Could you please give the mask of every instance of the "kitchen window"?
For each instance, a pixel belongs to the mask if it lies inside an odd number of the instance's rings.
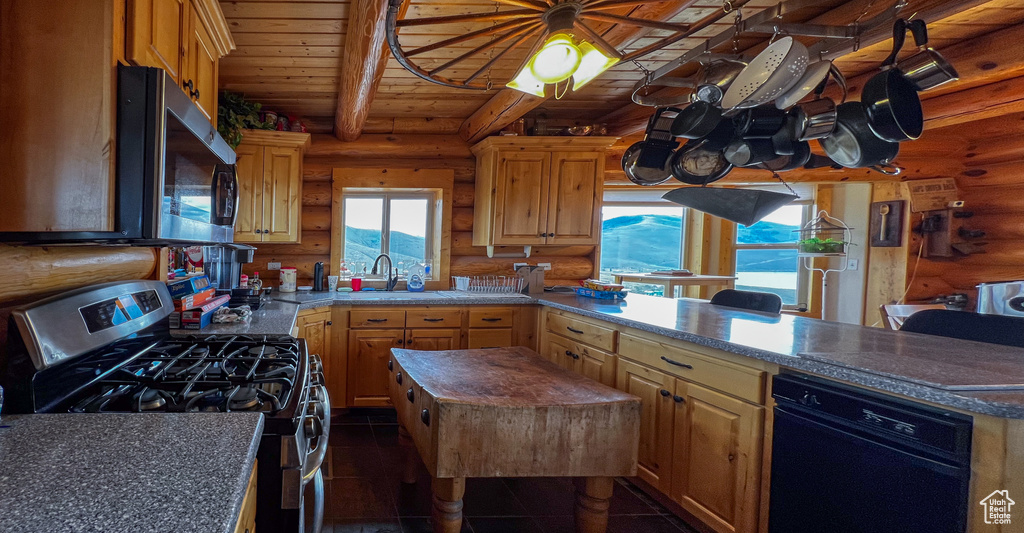
[[[600,271],[602,280],[611,282],[616,273],[638,273],[682,268],[684,263],[683,250],[686,208],[659,198],[665,191],[606,191],[602,211]],[[663,296],[664,287],[652,284],[626,283],[631,291],[650,295]]]
[[[357,274],[369,273],[375,259],[382,253],[388,254],[401,275],[414,264],[421,263],[432,265],[434,261],[435,219],[436,194],[429,192],[417,192],[394,189],[386,192],[346,192],[343,201],[343,218],[344,230],[342,258],[350,270]]]
[[[812,213],[813,200],[793,202],[778,209],[752,226],[737,225],[735,247],[736,289],[776,293],[780,296],[786,309],[803,309],[807,307],[810,274],[798,256],[798,231],[808,220]],[[805,198],[810,195],[801,193]]]

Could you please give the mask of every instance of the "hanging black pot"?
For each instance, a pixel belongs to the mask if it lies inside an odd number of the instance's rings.
[[[700,187],[686,187],[673,190],[663,195],[663,199],[749,227],[779,208],[798,199],[798,195],[761,190]]]
[[[901,72],[895,68],[896,57],[903,45],[907,28],[906,20],[898,19],[894,26],[893,38],[894,43],[892,52],[882,64],[883,71],[875,75],[865,84],[860,99],[865,105],[870,120],[869,127],[880,138],[887,141],[896,142],[918,139],[922,133],[924,124],[922,105],[915,85]]]

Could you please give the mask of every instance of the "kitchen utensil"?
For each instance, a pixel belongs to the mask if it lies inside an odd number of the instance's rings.
[[[793,153],[790,155],[781,155],[773,159],[764,162],[758,167],[775,172],[784,172],[800,168],[807,164],[812,154],[809,143],[804,141],[793,142]]]
[[[695,90],[694,96],[698,101],[702,101],[712,104],[717,104],[721,102],[727,89],[747,64],[734,58],[717,54],[706,54],[703,59],[711,59],[706,62],[702,61],[699,76],[700,81]]]
[[[878,138],[869,127],[869,120],[865,104],[853,100],[838,106],[836,131],[831,135],[821,140],[821,144],[828,156],[837,163],[848,168],[859,168],[866,167],[890,175],[899,173],[890,163],[899,153],[899,143]]]
[[[645,186],[650,186],[657,185],[669,180],[672,176],[667,166],[660,168],[651,168],[638,166],[636,163],[644,142],[640,141],[632,145],[627,149],[622,158],[622,167],[628,179],[635,184]]]
[[[738,74],[729,87],[722,101],[722,107],[726,109],[745,108],[769,103],[795,85],[804,74],[809,61],[807,48],[801,43],[788,36],[775,41],[759,54]]]
[[[317,262],[314,264],[313,283],[313,290],[318,291],[323,291],[324,264],[323,262]]]
[[[795,119],[794,136],[797,140],[806,141],[825,138],[834,131],[837,120],[836,103],[832,98],[822,96],[829,80],[827,76],[815,90],[816,98],[809,102],[795,106],[790,112],[790,116]],[[834,79],[842,90],[842,98],[840,103],[845,103],[848,95],[848,89],[845,76],[832,64],[829,71],[830,77]]]
[[[707,102],[698,100],[679,112],[673,122],[670,130],[673,136],[691,139],[698,139],[704,137],[712,132],[722,119],[722,113],[721,109]]]
[[[898,19],[894,25],[893,36],[893,49],[882,65],[883,71],[872,77],[865,85],[862,91],[861,100],[866,106],[870,128],[878,137],[887,141],[900,142],[919,138],[923,130],[923,112],[920,99],[914,84],[895,68],[896,58],[904,42],[907,25],[906,20]]]
[[[681,109],[672,107],[663,107],[656,110],[649,120],[645,135],[637,157],[636,165],[642,167],[656,169],[664,168],[672,152],[679,144],[671,132],[671,126]]]
[[[675,152],[670,160],[671,175],[681,182],[693,185],[702,185],[722,179],[733,169],[733,165],[726,160],[720,148],[716,149],[709,148],[709,140],[692,140]]]
[[[733,122],[735,126],[736,135],[745,139],[768,139],[777,133],[786,123],[787,113],[772,106],[760,106],[743,111],[734,117]]]
[[[755,165],[774,159],[778,156],[770,139],[737,139],[728,145],[724,151],[724,157],[730,163],[736,166],[743,167]]]
[[[781,207],[798,199],[798,195],[753,189],[698,187],[685,187],[667,192],[662,198],[666,200],[741,224],[750,226]]]
[[[886,240],[886,224],[888,215],[890,211],[890,206],[887,204],[882,204],[879,209],[879,211],[881,218],[879,238],[880,242]]]
[[[817,61],[809,65],[806,69],[804,74],[795,85],[776,99],[775,104],[778,109],[787,109],[793,106],[813,91],[826,79],[832,66],[832,61]]]
[[[639,105],[657,107],[682,105],[691,101],[697,86],[697,80],[693,78],[684,78],[664,76],[656,80],[652,80],[649,75],[645,84],[635,88],[631,96],[632,101]],[[682,89],[691,89],[688,91],[666,91],[671,88]]]
[[[925,91],[959,79],[959,75],[955,68],[938,52],[932,48],[927,46],[928,40],[926,23],[920,19],[910,21],[909,26],[919,50],[917,53],[900,62],[898,68],[918,91]]]

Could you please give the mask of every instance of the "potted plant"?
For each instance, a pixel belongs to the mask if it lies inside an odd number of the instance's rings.
[[[224,91],[220,94],[218,113],[218,131],[233,150],[241,143],[243,135],[242,130],[247,129],[257,129],[270,130],[274,129],[275,125],[265,123],[261,115],[261,104],[248,101],[240,94],[236,94]]]
[[[812,237],[804,239],[798,241],[799,249],[801,253],[824,254],[840,254],[845,253],[845,248],[848,242],[842,240],[830,238],[823,238]]]

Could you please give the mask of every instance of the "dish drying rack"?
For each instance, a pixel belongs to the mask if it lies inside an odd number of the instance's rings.
[[[481,276],[465,277],[453,276],[451,279],[451,290],[456,291],[482,293],[519,293],[525,288],[525,279],[515,276]]]

